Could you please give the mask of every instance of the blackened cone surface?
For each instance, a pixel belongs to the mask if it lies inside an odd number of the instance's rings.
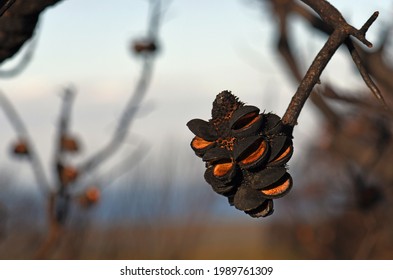
[[[253,217],[265,217],[273,213],[273,200],[287,194],[292,186],[292,179],[287,170],[286,164],[293,152],[292,137],[292,129],[283,124],[280,117],[271,113],[261,113],[258,107],[246,105],[228,91],[223,91],[217,95],[213,103],[212,118],[208,122],[198,119],[191,120],[187,125],[195,135],[191,145],[197,155],[201,157],[206,163],[205,179],[212,187],[215,192],[227,197],[229,204]]]
[[[260,206],[264,203],[266,199],[262,194],[262,193],[256,190],[252,189],[246,185],[244,185],[239,188],[236,193],[234,199],[234,204],[237,209],[244,211],[249,211],[255,209]]]

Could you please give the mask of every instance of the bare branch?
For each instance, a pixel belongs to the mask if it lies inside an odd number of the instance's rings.
[[[2,31],[2,35],[0,38],[0,63],[16,54],[26,41],[30,39],[33,34],[40,15],[46,8],[59,2],[62,0],[36,0],[32,1],[16,1],[0,18],[0,30]]]
[[[140,77],[132,95],[123,111],[122,115],[121,115],[116,129],[109,143],[94,155],[88,159],[78,168],[81,174],[85,173],[94,169],[117,151],[125,139],[131,124],[134,119],[137,112],[150,84],[154,68],[155,56],[151,54],[142,55],[143,63]],[[155,40],[158,35],[158,28],[162,14],[161,9],[160,0],[156,0],[151,4],[153,5],[151,13],[150,25],[148,29],[149,36],[154,36],[154,38],[149,38]]]
[[[282,119],[284,124],[291,126],[295,126],[297,122],[297,119],[301,111],[313,88],[317,83],[322,72],[325,68],[328,63],[335,52],[343,42],[345,39],[345,33],[338,29],[336,29],[329,38],[328,40],[316,57],[299,86],[288,107]]]
[[[346,45],[356,66],[357,66],[358,70],[366,84],[377,99],[380,100],[387,110],[387,105],[379,89],[372,79],[368,73],[368,72],[362,61],[360,56],[355,47],[353,43],[350,39],[346,39]]]
[[[0,71],[0,78],[11,78],[16,76],[23,72],[32,60],[37,44],[38,38],[37,40],[38,34],[33,38],[32,38],[28,44],[27,49],[20,60],[18,64],[11,69],[1,70]]]
[[[28,143],[29,151],[29,160],[39,188],[41,188],[43,194],[45,195],[49,192],[51,188],[46,177],[41,160],[34,147],[33,143],[25,126],[24,123],[10,101],[6,97],[3,93],[0,92],[0,105],[8,118],[11,124],[15,130],[18,136]]]
[[[2,0],[0,3],[0,16],[1,16],[14,4],[16,0]]]
[[[362,28],[361,30],[357,30],[345,22],[345,21],[341,14],[331,5],[327,1],[304,0],[303,2],[310,5],[321,17],[325,21],[335,28],[328,40],[316,57],[299,86],[288,107],[288,108],[283,117],[283,123],[293,127],[297,124],[297,119],[301,111],[313,88],[318,81],[321,74],[331,58],[341,44],[345,42],[350,35],[354,36],[368,46],[372,45],[365,38],[365,33],[370,25],[374,22],[378,15],[378,13],[374,13]]]

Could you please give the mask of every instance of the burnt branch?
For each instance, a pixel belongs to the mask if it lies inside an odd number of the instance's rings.
[[[391,72],[384,64],[381,60],[376,60],[374,53],[367,53],[348,37],[345,43],[358,70],[366,84],[377,99],[382,102],[386,110],[387,106],[386,103],[382,95],[370,76],[370,74],[374,74],[378,80],[390,80],[390,78],[384,79],[386,74],[390,77]],[[302,6],[294,3],[292,10],[308,21],[313,27],[322,32],[329,35],[332,33],[332,27],[327,23],[312,14]],[[379,13],[375,12],[359,31],[365,34],[373,22],[377,17]],[[361,42],[366,42],[364,37],[360,33]],[[380,65],[385,70],[381,71],[372,71],[375,69],[380,69]],[[369,43],[365,44],[369,47]],[[376,67],[371,67],[376,64]],[[379,53],[378,50],[375,54]]]
[[[27,49],[25,52],[17,65],[10,69],[0,70],[0,78],[12,78],[18,75],[26,69],[26,68],[32,60],[37,44],[37,34],[34,38],[30,39],[30,41],[28,44]]]
[[[329,37],[328,40],[317,55],[300,84],[287,109],[283,117],[283,123],[292,127],[296,125],[298,117],[304,105],[316,83],[319,81],[320,76],[333,55],[336,51],[347,39],[351,35],[359,40],[368,47],[373,45],[365,38],[365,34],[369,27],[375,20],[378,16],[378,12],[375,12],[364,25],[360,30],[358,30],[348,24],[344,19],[337,9],[325,1],[304,0],[303,2],[307,4],[316,11],[325,22],[331,26],[334,30]]]
[[[66,150],[64,148],[64,142],[69,136],[69,128],[71,115],[71,111],[75,95],[75,91],[71,88],[66,88],[62,96],[62,105],[59,118],[58,124],[58,128],[56,138],[56,143],[54,155],[54,161],[58,177],[59,189],[61,191],[66,187],[69,182],[66,181],[62,173],[64,172],[65,162],[64,158]]]
[[[140,77],[129,100],[124,109],[122,114],[119,119],[118,124],[108,144],[95,154],[88,159],[78,168],[81,174],[94,170],[96,168],[117,151],[125,139],[136,114],[137,113],[149,87],[152,77],[154,68],[155,56],[154,50],[146,53],[142,53],[143,62]],[[156,0],[154,1],[150,1],[152,9],[151,11],[148,30],[148,36],[149,40],[157,41],[159,25],[160,25],[162,13],[161,4],[161,0]]]
[[[8,8],[0,18],[0,28],[1,32],[0,37],[0,63],[16,54],[26,41],[30,39],[33,35],[42,12],[47,8],[61,1],[62,0],[36,0],[34,1],[16,1],[13,5]]]

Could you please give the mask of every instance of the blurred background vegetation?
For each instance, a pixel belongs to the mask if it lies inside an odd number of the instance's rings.
[[[7,118],[0,119],[2,133],[0,167],[0,259],[29,259],[36,258],[59,259],[393,259],[393,237],[392,204],[393,168],[392,113],[384,110],[364,85],[360,86],[352,81],[361,79],[352,69],[342,78],[340,69],[348,67],[345,60],[349,54],[345,50],[336,54],[314,95],[318,97],[309,101],[313,113],[305,112],[300,119],[294,139],[295,157],[288,163],[295,184],[289,195],[275,202],[275,214],[263,219],[254,219],[228,205],[226,199],[215,194],[203,178],[204,167],[189,146],[192,136],[185,126],[187,120],[197,117],[208,119],[217,84],[209,88],[209,82],[196,81],[207,91],[200,96],[190,89],[190,93],[174,93],[175,98],[168,97],[168,102],[155,103],[150,100],[137,100],[133,105],[140,109],[132,117],[132,126],[126,128],[128,134],[115,156],[85,178],[80,184],[70,185],[67,219],[59,226],[56,236],[46,248],[51,222],[50,194],[42,192],[23,159],[14,158],[9,148],[15,134]],[[269,23],[269,30],[263,39],[270,43],[253,56],[252,67],[259,63],[258,55],[269,57],[268,63],[255,71],[259,75],[269,74],[270,68],[279,78],[260,79],[265,83],[249,85],[242,89],[253,88],[252,94],[236,93],[242,101],[262,104],[261,109],[282,111],[287,105],[298,83],[296,73],[284,58],[282,29],[283,17],[287,20],[288,48],[296,59],[295,65],[302,76],[320,47],[316,42],[325,42],[327,36],[307,23],[309,19],[296,4],[301,5],[297,0],[249,0],[239,2],[256,17],[255,24],[260,20],[263,29]],[[121,115],[119,107],[127,100],[130,89],[112,106],[113,111],[107,112],[112,92],[123,88],[116,85],[108,91],[94,110],[87,106],[93,104],[94,95],[81,96],[83,106],[75,105],[75,114],[71,119],[75,126],[69,130],[85,129],[85,134],[81,137],[82,157],[88,158],[98,143],[107,141],[117,123],[116,119],[103,122],[100,115]],[[377,84],[391,109],[393,89],[390,79],[392,73],[392,44],[389,17],[391,10],[385,10],[378,28],[370,37],[375,46],[372,50],[358,49]],[[60,125],[54,121],[54,106],[47,107],[53,119],[45,121],[47,126],[43,128],[44,109],[37,110],[37,104],[49,100],[47,96],[29,103],[29,99],[13,98],[11,92],[30,79],[22,74],[4,82],[8,91],[4,91],[20,110],[21,119],[27,114],[26,126],[32,131],[38,151],[49,155],[56,138],[51,135]],[[155,22],[157,15],[149,5],[142,5],[144,18],[148,18],[147,38],[157,44],[151,55],[141,54],[135,50],[135,40],[129,47],[134,64],[158,60],[171,51],[171,43],[158,28],[153,32],[150,27],[163,22]],[[9,32],[4,38],[13,38],[17,31],[7,31],[7,24],[18,19],[25,9],[19,0],[0,18],[0,29]],[[162,81],[171,78],[174,84],[183,77],[157,71],[148,82],[152,86],[142,93],[150,96],[150,91],[160,93],[160,87],[168,89]],[[40,1],[33,13],[37,16],[46,16],[72,1]],[[52,157],[43,156],[46,171],[46,161],[50,162],[48,181],[53,182],[53,195],[57,196],[62,187]],[[135,1],[136,5],[161,2],[160,19],[170,18],[177,1]],[[98,200],[88,205],[80,197],[89,186],[97,186],[100,191]],[[348,1],[347,7],[362,7],[361,11],[371,15],[374,10],[366,5],[367,1]],[[132,89],[138,85],[138,71],[132,70],[132,83],[130,77],[121,72]],[[192,63],[183,69],[185,61],[172,64],[188,75],[195,75]],[[214,75],[225,77],[225,65],[236,64],[224,59],[220,67],[223,71]],[[62,160],[77,164],[81,163],[72,156],[66,155]],[[204,26],[205,30],[214,25],[214,18],[209,18]],[[197,70],[212,75],[207,64]],[[40,62],[39,57],[31,61],[33,70]],[[152,100],[164,100],[168,93],[163,96],[153,95]],[[218,10],[206,12],[206,18],[213,17]],[[116,75],[119,68],[109,70],[108,76]],[[55,55],[67,58],[67,53],[59,52]],[[172,130],[185,130],[181,136]],[[188,50],[189,56],[200,47]],[[165,106],[167,111],[161,111],[157,106]],[[297,32],[302,28],[307,30],[306,34]],[[22,20],[21,26],[32,24]],[[144,125],[150,128],[141,134]],[[97,119],[94,125],[88,118]],[[335,1],[330,1],[334,5],[343,5]],[[40,27],[45,31],[45,20]],[[241,77],[232,83],[241,83]],[[289,89],[291,93],[279,94]],[[291,22],[298,24],[291,29]],[[60,2],[47,10],[54,2]],[[35,51],[40,53],[39,43]],[[140,70],[143,81],[143,65]],[[29,96],[23,87],[23,94]],[[18,107],[18,100],[24,105]],[[346,81],[351,85],[345,88]]]

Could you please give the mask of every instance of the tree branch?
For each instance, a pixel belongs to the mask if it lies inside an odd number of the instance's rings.
[[[334,28],[333,33],[329,36],[328,40],[317,55],[300,84],[287,109],[282,119],[284,124],[291,126],[295,126],[299,115],[306,101],[310,95],[313,88],[318,81],[322,72],[339,46],[345,42],[350,35],[355,37],[368,46],[373,46],[370,42],[365,39],[365,33],[378,16],[378,12],[375,12],[363,26],[360,30],[358,30],[346,23],[344,19],[337,9],[335,8],[326,1],[304,0],[303,2],[309,5],[320,15],[323,20]]]

